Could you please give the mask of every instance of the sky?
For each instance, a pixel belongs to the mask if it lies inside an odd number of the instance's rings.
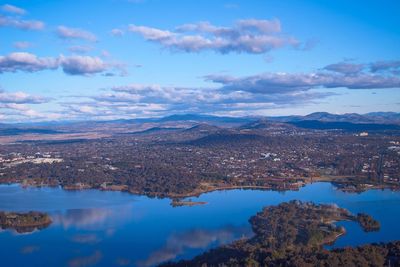
[[[103,120],[160,117],[175,114],[206,114],[222,116],[263,116],[302,115],[322,111],[338,114],[347,113],[364,113],[382,111],[400,112],[400,2],[396,0],[375,1],[317,0],[86,0],[79,1],[50,0],[0,0],[0,122],[24,122],[70,120]]]

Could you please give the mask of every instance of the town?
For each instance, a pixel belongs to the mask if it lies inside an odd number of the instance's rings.
[[[400,136],[383,131],[367,132],[354,132],[300,128],[287,123],[260,120],[242,125],[232,127],[195,123],[182,127],[160,126],[138,131],[132,130],[132,125],[125,125],[120,132],[114,132],[103,138],[79,140],[49,141],[33,141],[19,142],[1,145],[0,166],[0,181],[4,183],[21,183],[26,186],[61,186],[67,189],[97,188],[103,190],[115,190],[160,197],[178,198],[197,195],[209,191],[234,188],[253,188],[279,190],[296,190],[308,183],[320,181],[332,182],[344,191],[361,191],[373,188],[385,188],[398,189],[400,185]]]

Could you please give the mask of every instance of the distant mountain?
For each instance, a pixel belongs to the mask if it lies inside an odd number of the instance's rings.
[[[45,129],[29,128],[2,128],[4,129],[0,129],[0,136],[9,136],[27,134],[58,134],[62,132],[58,131],[49,129]]]
[[[158,121],[162,122],[169,121],[192,121],[211,120],[215,120],[215,118],[214,116],[195,114],[174,114],[176,115],[172,115],[161,118],[156,121]]]
[[[363,115],[374,117],[379,117],[396,118],[400,118],[400,113],[392,112],[369,112],[371,113],[367,113]]]
[[[333,122],[339,122],[362,123],[366,124],[370,123],[395,124],[400,124],[400,113],[388,112],[381,112],[362,114],[353,113],[339,114],[333,114],[325,112],[317,112],[302,116],[292,116],[270,117],[267,118],[272,121],[287,122],[310,121]]]
[[[111,124],[115,123],[120,124],[133,124],[152,123],[156,123],[179,122],[189,122],[206,123],[214,125],[225,124],[242,124],[247,123],[254,120],[254,118],[248,117],[235,117],[219,116],[196,114],[177,114],[159,118],[145,118],[127,119],[123,119],[104,121],[98,121],[92,122],[98,124]]]
[[[264,141],[266,140],[266,138],[262,136],[254,134],[247,134],[222,132],[205,136],[191,141],[187,143],[191,145],[202,146],[214,145],[225,144],[236,144],[245,142]]]
[[[148,134],[157,133],[168,132],[179,131],[183,130],[182,128],[170,127],[151,127],[153,128],[145,129],[147,130],[133,132],[125,133],[123,134]]]
[[[365,116],[355,113],[348,113],[340,115],[327,113],[325,112],[315,112],[317,113],[312,113],[303,117],[302,120],[313,120],[331,122],[351,122],[364,123],[368,123],[373,122],[373,120]]]
[[[239,127],[240,130],[245,129],[253,130],[254,129],[265,129],[270,127],[272,123],[272,122],[265,118],[264,118],[251,122],[247,123]]]
[[[393,123],[397,123],[400,124],[400,113],[390,112],[374,112],[365,114],[364,115],[375,120],[376,121],[389,121]]]
[[[241,117],[237,117],[215,116],[210,115],[192,114],[183,114],[181,115],[173,115],[162,118],[157,120],[158,122],[181,121],[191,121],[213,123],[237,123],[237,124],[250,122],[250,121],[254,120],[253,118]]]
[[[352,113],[340,114],[333,114],[325,112],[316,112],[304,116],[296,115],[291,116],[257,117],[238,117],[218,116],[199,114],[177,114],[159,118],[148,118],[122,119],[103,121],[67,121],[45,122],[23,123],[10,124],[4,123],[0,123],[0,129],[13,128],[33,128],[38,127],[47,129],[50,127],[59,129],[82,128],[95,128],[103,125],[116,124],[125,124],[129,125],[134,124],[152,123],[156,127],[162,127],[167,125],[172,128],[174,123],[183,122],[188,122],[194,124],[208,124],[216,126],[236,126],[241,125],[252,129],[268,127],[274,123],[279,122],[315,121],[328,122],[372,123],[389,124],[396,124],[400,125],[400,113],[390,112],[375,112],[363,114]]]
[[[213,133],[217,132],[221,130],[221,128],[216,126],[203,123],[201,123],[194,126],[184,130],[184,132],[189,133],[193,133],[197,132],[202,133]]]
[[[284,122],[276,121],[272,120],[269,118],[263,118],[258,120],[257,120],[243,125],[237,128],[240,131],[251,131],[256,132],[260,130],[282,130],[292,128],[294,127]]]
[[[300,128],[312,129],[325,130],[332,130],[336,129],[340,130],[356,132],[367,131],[400,131],[400,125],[390,124],[366,123],[356,123],[336,121],[336,122],[323,121],[311,120],[303,120],[301,121],[293,121],[288,123]]]

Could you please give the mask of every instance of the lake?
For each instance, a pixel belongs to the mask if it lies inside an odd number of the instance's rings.
[[[355,213],[362,212],[370,214],[382,224],[380,232],[366,233],[354,222],[341,222],[347,229],[347,234],[339,238],[332,247],[351,246],[374,242],[400,240],[400,230],[397,225],[400,220],[400,192],[393,192],[389,190],[371,190],[360,194],[341,192],[329,183],[316,183],[305,186],[298,191],[281,192],[253,190],[240,190],[218,191],[204,194],[197,198],[191,198],[195,201],[205,201],[209,204],[196,206],[171,207],[169,199],[157,199],[120,192],[106,192],[94,190],[76,191],[66,191],[59,188],[23,188],[18,185],[0,185],[0,211],[27,211],[32,210],[48,212],[54,222],[46,229],[26,234],[21,234],[7,230],[0,232],[0,250],[1,266],[68,266],[72,267],[95,266],[153,266],[169,260],[189,259],[213,247],[228,243],[240,238],[251,236],[251,231],[248,219],[264,206],[277,204],[295,199],[320,203],[335,203]]]

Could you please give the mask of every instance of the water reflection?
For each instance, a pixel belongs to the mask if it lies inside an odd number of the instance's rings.
[[[69,261],[68,264],[69,267],[80,267],[91,266],[96,264],[100,262],[103,256],[103,254],[99,251],[95,251],[95,252],[87,256],[83,256],[74,258]]]
[[[72,242],[84,244],[94,244],[98,243],[102,240],[97,234],[91,233],[93,234],[78,234],[74,235],[71,239]]]
[[[31,227],[33,228],[24,228],[23,231],[14,229],[6,229],[2,231],[5,232],[9,231],[13,234],[11,235],[18,236],[31,235],[36,233],[46,228],[42,228],[40,229],[36,227]]]
[[[115,264],[119,266],[127,266],[131,265],[131,260],[124,258],[118,258],[117,260],[116,258]]]
[[[20,253],[23,254],[31,254],[40,250],[40,247],[39,246],[31,245],[29,246],[25,246],[21,248]]]
[[[218,229],[212,229],[208,230],[202,229],[194,229],[189,231],[171,234],[162,248],[153,252],[146,260],[138,261],[137,265],[141,267],[155,266],[156,265],[174,259],[183,254],[188,250],[193,249],[205,249],[210,247],[211,245],[218,246],[232,242],[232,241],[240,238],[249,237],[252,233],[249,227],[245,226],[238,227],[236,226],[228,226]]]
[[[116,224],[116,223],[126,221],[132,217],[132,208],[130,204],[125,206],[120,206],[117,208],[113,207],[103,208],[81,209],[75,209],[58,212],[51,215],[53,220],[53,224],[60,225],[65,229],[75,228],[76,229],[98,229],[107,224],[111,223]]]
[[[386,242],[400,239],[400,231],[396,231],[400,217],[400,192],[374,190],[359,194],[349,194],[338,191],[328,183],[317,183],[304,187],[299,191],[282,193],[256,190],[250,191],[236,190],[214,192],[202,195],[196,200],[208,202],[208,205],[172,208],[169,200],[154,199],[117,192],[103,192],[94,190],[71,192],[57,188],[23,189],[17,186],[0,186],[0,210],[23,211],[35,210],[49,213],[53,222],[48,228],[25,235],[17,235],[10,231],[0,231],[0,250],[1,266],[66,266],[77,267],[93,265],[100,266],[135,266],[144,267],[153,266],[163,262],[191,258],[209,249],[252,234],[247,220],[264,206],[277,204],[294,199],[319,203],[336,203],[354,213],[363,212],[370,214],[380,222],[382,227],[379,232],[364,234],[357,224],[346,224],[347,234],[343,236],[335,243],[335,247],[341,247],[382,241]]]

